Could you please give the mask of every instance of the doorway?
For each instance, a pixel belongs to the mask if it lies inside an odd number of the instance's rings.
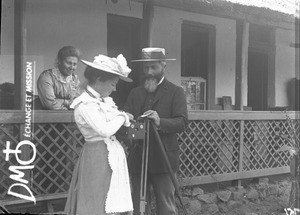
[[[214,26],[190,21],[183,21],[182,25],[181,40],[181,84],[185,91],[187,99],[188,109],[191,110],[200,110],[211,109],[215,103],[215,34],[216,34]]]
[[[275,95],[274,96],[275,88],[275,47],[275,29],[270,27],[263,26],[254,24],[249,24],[249,37],[248,60],[248,89],[247,106],[251,107],[253,111],[265,111],[269,109],[274,103]]]
[[[139,84],[139,72],[140,68],[139,64],[135,63],[131,63],[131,60],[139,58],[141,50],[141,24],[142,20],[141,19],[123,16],[108,14],[107,19],[107,44],[108,56],[115,57],[120,54],[123,54],[127,61],[127,64],[132,71],[128,76],[134,81],[131,83],[125,82],[120,80],[117,86],[117,90],[111,94],[117,106],[122,109],[126,100],[131,89],[135,87]]]
[[[253,112],[254,111],[264,111],[268,109],[268,69],[269,71],[268,64],[268,53],[249,51],[248,54],[248,106],[252,107]]]

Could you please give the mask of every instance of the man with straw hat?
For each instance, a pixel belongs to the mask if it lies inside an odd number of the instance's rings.
[[[142,58],[138,60],[134,60],[131,62],[141,62],[143,66],[144,84],[133,89],[130,93],[123,109],[132,114],[136,120],[140,115],[144,115],[153,122],[157,129],[170,161],[174,176],[179,166],[179,146],[176,133],[184,131],[188,122],[187,117],[187,111],[186,98],[183,89],[168,81],[164,76],[164,72],[166,68],[166,61],[174,60],[176,59],[167,59],[165,55],[165,49],[161,48],[144,48],[142,51]],[[172,183],[168,170],[161,151],[156,141],[152,130],[150,128],[149,141],[148,181],[152,186],[156,199],[158,215],[167,215],[176,214],[175,195],[174,197],[175,188]],[[132,158],[129,164],[129,170],[131,174],[133,194],[134,214],[139,214],[139,207],[140,177],[142,153],[142,145],[136,144],[134,150],[131,150],[130,158]],[[147,187],[148,195],[150,190]],[[146,208],[149,212],[149,207]]]

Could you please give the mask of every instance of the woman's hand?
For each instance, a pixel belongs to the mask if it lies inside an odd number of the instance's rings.
[[[129,127],[131,125],[131,121],[135,120],[133,119],[133,115],[129,113],[121,111],[120,113],[125,117],[125,121],[123,125],[126,127]]]
[[[131,114],[127,112],[125,112],[129,118],[130,121],[134,121],[134,116]]]

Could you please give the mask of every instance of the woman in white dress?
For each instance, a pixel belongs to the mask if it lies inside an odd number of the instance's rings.
[[[85,139],[85,143],[83,147],[78,161],[73,172],[72,179],[65,208],[65,213],[73,215],[93,215],[118,214],[131,211],[133,210],[130,188],[129,177],[125,153],[121,145],[114,135],[122,125],[129,126],[132,115],[119,110],[109,95],[115,90],[119,79],[129,82],[133,80],[127,77],[131,70],[127,65],[126,59],[121,54],[116,58],[112,58],[102,55],[97,55],[93,62],[82,60],[83,63],[87,65],[84,75],[87,80],[88,84],[84,92],[71,103],[71,108],[74,108],[74,115],[76,123],[78,127]]]

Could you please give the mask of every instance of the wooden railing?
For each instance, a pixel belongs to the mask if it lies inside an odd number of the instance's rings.
[[[290,155],[287,151],[281,152],[277,151],[284,145],[290,145],[290,142],[279,137],[287,137],[291,140],[299,141],[300,133],[300,124],[298,112],[254,112],[236,111],[232,112],[220,111],[210,111],[208,112],[189,112],[189,125],[185,132],[178,135],[180,142],[181,153],[180,158],[180,169],[179,174],[182,179],[182,185],[192,185],[259,177],[271,175],[287,173],[290,171],[289,166]]]
[[[279,147],[290,143],[278,137],[284,135],[299,142],[300,131],[300,121],[295,112],[251,112],[233,111],[229,112],[223,111],[195,111],[189,113],[189,125],[185,132],[178,134],[181,152],[180,159],[180,166],[178,174],[182,186],[243,179],[284,173],[288,173],[290,156],[288,152],[278,152]],[[34,168],[29,172],[30,187],[35,196],[45,200],[49,195],[54,196],[67,193],[73,169],[84,141],[82,136],[74,123],[73,112],[69,111],[34,111],[32,128],[33,134],[32,142],[36,145],[37,156],[34,162]],[[13,197],[6,194],[8,189],[13,182],[9,177],[11,173],[8,169],[10,165],[17,165],[15,158],[5,162],[5,156],[2,152],[6,145],[6,141],[10,141],[14,148],[22,138],[22,128],[24,127],[25,113],[20,111],[0,111],[0,200],[7,200]],[[32,151],[21,151],[29,158]]]

